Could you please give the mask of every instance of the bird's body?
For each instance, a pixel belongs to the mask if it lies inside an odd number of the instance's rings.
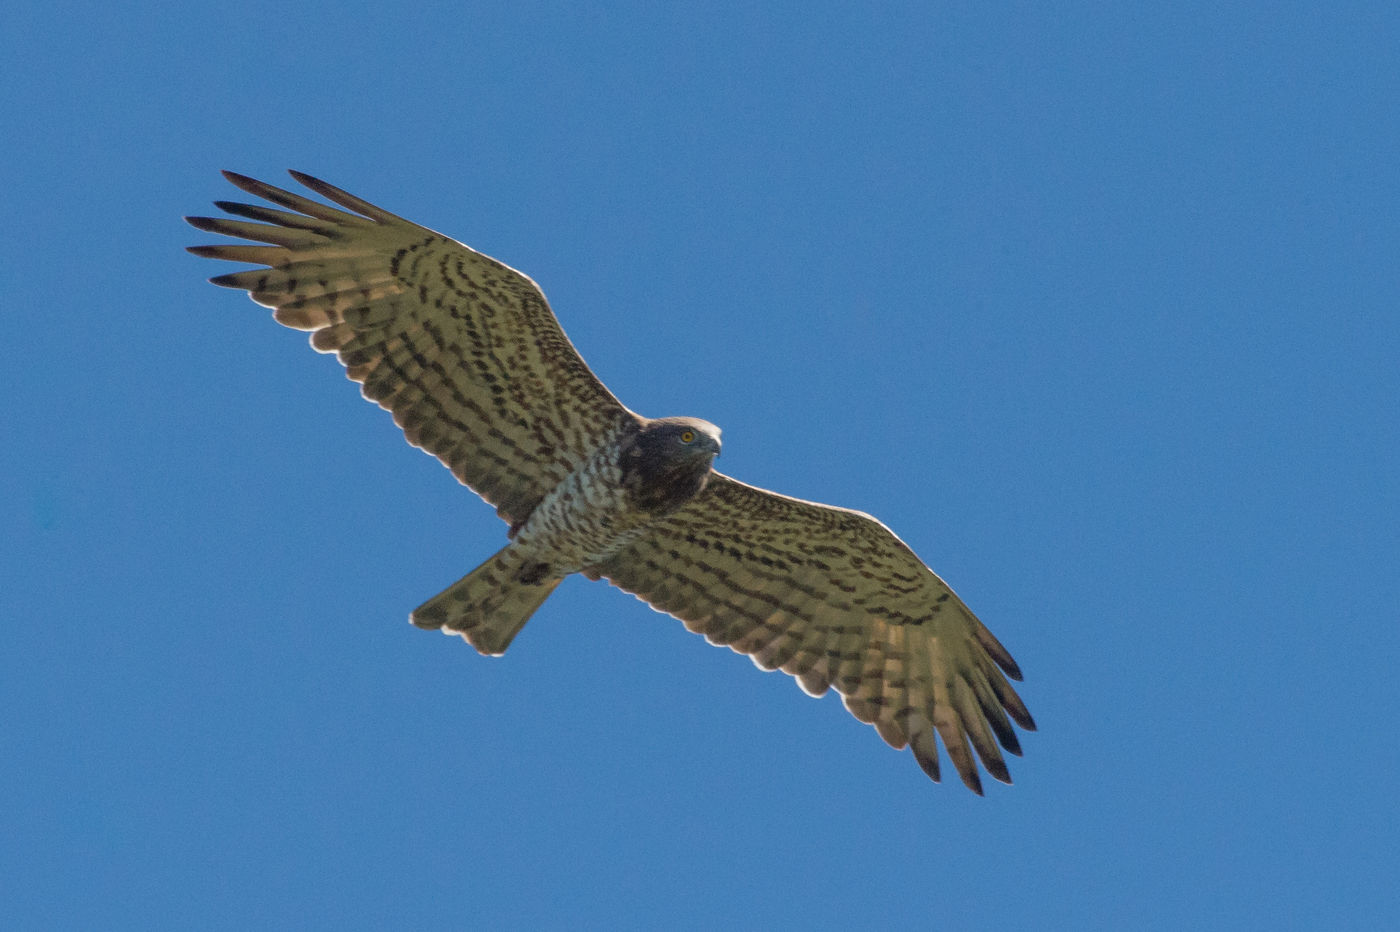
[[[630,494],[622,485],[622,468],[615,448],[603,448],[583,462],[542,499],[526,520],[514,532],[509,546],[528,554],[560,575],[572,574],[605,560],[636,537],[651,517],[629,505]]]
[[[601,447],[575,467],[531,511],[528,518],[510,529],[510,541],[496,556],[411,614],[415,625],[460,633],[481,652],[499,655],[545,597],[567,576],[585,571],[597,576],[599,568],[647,534],[653,523],[698,495],[708,480],[711,460],[719,453],[719,429],[699,419],[675,418],[647,422],[639,418],[633,428],[622,433],[622,443]],[[503,611],[503,598],[512,598],[516,611]]]
[[[1020,754],[1012,721],[1029,730],[1035,723],[1006,679],[1021,677],[1009,654],[954,593],[885,526],[866,514],[782,496],[743,484],[711,469],[721,444],[719,428],[698,418],[642,418],[619,403],[577,355],[534,282],[503,264],[307,175],[292,175],[346,211],[228,172],[234,184],[286,209],[219,201],[225,211],[257,222],[193,216],[193,226],[263,244],[191,247],[195,254],[267,266],[216,277],[214,283],[247,290],[286,326],[311,331],[314,348],[336,354],[367,397],[391,411],[410,442],[433,454],[492,505],[509,525],[506,547],[411,614],[414,624],[460,634],[482,653],[502,654],[533,612],[568,574],[604,579],[683,621],[689,629],[750,656],[763,669],[783,669],[815,696],[835,685],[851,712],[896,747],[910,746],[926,773],[938,780],[937,734],[967,786],[982,792],[973,750],[993,777],[1011,782],[998,747]]]

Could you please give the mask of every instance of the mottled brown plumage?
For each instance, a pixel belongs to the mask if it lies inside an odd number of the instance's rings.
[[[938,576],[883,524],[865,514],[781,496],[740,483],[711,469],[721,444],[718,427],[694,418],[644,419],[625,408],[584,364],[530,278],[453,240],[404,220],[312,177],[293,171],[294,178],[345,211],[231,172],[231,183],[284,209],[219,201],[224,212],[253,221],[187,217],[194,227],[262,244],[191,247],[197,255],[267,266],[215,277],[215,284],[244,289],[286,326],[311,331],[315,349],[336,353],[366,397],[390,411],[410,442],[436,456],[508,521],[510,541],[500,552],[412,613],[414,624],[460,634],[483,653],[500,654],[544,599],[571,573],[606,579],[718,643],[749,655],[760,668],[789,672],[814,696],[836,687],[849,710],[896,748],[909,747],[930,778],[939,779],[937,734],[964,783],[980,794],[977,758],[996,779],[1011,782],[1000,750],[1021,754],[1013,722],[1030,731],[1036,725],[1008,681],[1022,675],[1007,651]]]

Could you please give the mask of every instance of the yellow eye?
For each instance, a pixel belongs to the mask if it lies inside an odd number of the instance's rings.
[[[696,436],[694,431],[690,430],[685,430],[680,436],[681,442],[688,444],[693,442]]]

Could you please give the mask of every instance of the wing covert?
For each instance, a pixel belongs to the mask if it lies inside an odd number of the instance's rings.
[[[632,415],[591,372],[562,330],[537,285],[525,275],[458,242],[396,216],[309,175],[292,171],[293,178],[345,210],[227,171],[229,182],[277,207],[220,201],[215,206],[240,219],[186,217],[195,228],[257,243],[190,247],[194,255],[267,266],[214,277],[214,284],[247,290],[255,302],[274,309],[274,319],[288,327],[310,331],[314,349],[336,354],[367,398],[390,411],[410,442],[437,457],[511,523],[523,520],[540,498]]]
[[[789,672],[813,696],[835,686],[855,718],[874,725],[884,740],[898,749],[908,746],[931,779],[940,779],[935,733],[967,787],[982,793],[973,751],[996,780],[1011,782],[1000,748],[1019,755],[1021,749],[1011,721],[1030,731],[1035,723],[1006,678],[1022,678],[1009,653],[940,578],[885,526],[867,514],[781,496],[714,473],[701,495],[590,573],[634,594],[657,609],[680,618],[690,630],[747,655],[762,669]]]

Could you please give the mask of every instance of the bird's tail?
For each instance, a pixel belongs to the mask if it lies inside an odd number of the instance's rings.
[[[563,579],[549,574],[547,565],[534,561],[508,546],[457,582],[416,609],[409,618],[413,624],[426,629],[440,629],[447,633],[458,633],[482,654],[502,655],[522,627]]]

